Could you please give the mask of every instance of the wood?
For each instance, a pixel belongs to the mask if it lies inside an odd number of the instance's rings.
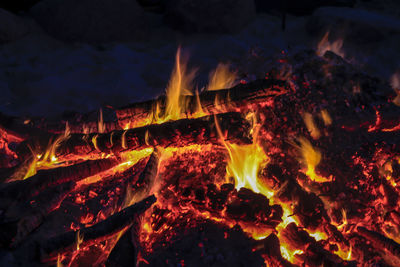
[[[0,209],[3,209],[9,206],[12,202],[17,200],[20,201],[28,200],[42,192],[45,188],[54,186],[71,181],[76,182],[96,174],[107,170],[115,166],[119,163],[116,159],[102,159],[98,160],[91,160],[79,163],[73,166],[61,167],[53,169],[39,170],[37,174],[24,180],[20,180],[0,185]]]
[[[392,255],[400,259],[400,244],[399,244],[393,240],[377,232],[369,230],[366,228],[358,225],[357,229],[358,233],[364,237],[371,241],[371,244],[374,248],[383,252],[385,252],[385,250],[389,251]]]
[[[129,226],[133,223],[137,215],[141,214],[151,206],[157,200],[153,195],[140,202],[128,207],[117,213],[109,217],[105,220],[90,227],[80,229],[79,233],[83,238],[82,246],[86,246],[94,243],[95,242],[99,242]],[[42,241],[40,245],[41,256],[42,262],[49,258],[56,257],[59,252],[61,254],[65,252],[75,250],[78,231],[69,231],[43,241]]]
[[[202,145],[211,143],[216,144],[220,144],[220,138],[216,126],[214,116],[206,116],[196,119],[185,119],[147,126],[126,130],[114,131],[110,133],[82,135],[83,134],[72,134],[70,138],[63,142],[60,146],[57,152],[57,157],[61,158],[72,155],[79,156],[86,156],[91,153],[115,153],[117,154],[126,150],[140,150],[146,148],[157,146],[164,147],[182,147],[192,145]],[[251,127],[249,122],[244,119],[240,113],[225,113],[216,116],[223,133],[227,132],[226,140],[233,143],[251,143],[250,134]]]
[[[287,91],[284,89],[285,81],[272,79],[263,79],[244,84],[240,84],[232,88],[212,91],[204,91],[198,96],[204,112],[208,114],[219,114],[221,111],[226,112],[237,111],[248,106],[250,103],[254,104],[267,101],[275,96],[280,95]],[[166,96],[162,96],[157,99],[133,104],[117,109],[116,114],[120,125],[123,129],[128,124],[147,119],[151,114],[157,103],[158,103],[162,115],[165,111],[166,101]],[[186,100],[187,108],[181,117],[190,116],[198,110],[199,103],[197,96],[187,96]],[[219,106],[216,105],[216,98],[218,100]]]
[[[22,203],[18,202],[12,204],[0,218],[0,227],[2,230],[0,236],[0,245],[5,246],[16,247],[29,234],[41,224],[50,212],[58,208],[61,203],[66,197],[75,187],[76,183],[71,181],[63,184],[50,187],[45,190],[34,199]]]

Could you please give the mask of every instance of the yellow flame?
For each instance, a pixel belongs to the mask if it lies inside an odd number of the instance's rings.
[[[310,236],[314,237],[315,240],[318,241],[327,239],[327,235],[323,232],[318,231],[312,232],[306,231],[308,232]]]
[[[68,139],[70,135],[70,129],[67,123],[64,133],[58,136],[55,140],[51,139],[50,140],[46,149],[44,153],[38,154],[31,149],[32,155],[33,153],[33,158],[25,174],[23,179],[25,179],[35,175],[38,169],[46,169],[51,168],[58,163],[58,158],[57,160],[56,154],[57,150],[61,143]]]
[[[76,250],[77,252],[80,248],[80,244],[84,243],[83,242],[83,238],[84,238],[83,234],[80,234],[80,230],[77,231],[76,240]]]
[[[187,60],[181,58],[181,51],[179,46],[177,51],[176,56],[175,66],[166,90],[166,98],[167,96],[165,115],[159,119],[163,121],[173,120],[177,120],[181,118],[181,114],[184,113],[186,107],[185,104],[185,95],[192,95],[192,85],[196,72],[195,70],[189,71],[187,67]]]
[[[332,124],[332,120],[327,110],[323,109],[325,110],[321,110],[321,117],[324,122],[325,125],[327,126]]]
[[[306,175],[313,181],[320,182],[325,182],[330,180],[326,178],[321,176],[320,176],[314,172],[316,167],[319,163],[321,159],[321,154],[318,150],[314,149],[310,142],[306,139],[305,138],[301,138],[299,139],[301,147],[300,148],[303,162],[304,162],[307,167]]]
[[[62,256],[59,254],[58,253],[57,260],[57,267],[63,267],[62,260]]]
[[[349,249],[346,250],[342,250],[339,246],[339,250],[334,252],[335,254],[341,258],[341,259],[346,260],[348,261],[352,259],[352,246],[350,246]]]
[[[99,113],[98,128],[98,133],[104,133],[106,129],[105,130],[105,126],[103,118],[103,113],[101,108]]]
[[[324,55],[326,51],[331,51],[338,55],[342,57],[346,56],[345,55],[342,49],[343,45],[343,39],[339,39],[333,42],[330,42],[329,39],[329,31],[327,31],[321,40],[318,44],[317,49],[317,53],[319,56],[323,56]]]
[[[301,250],[293,250],[288,247],[285,243],[281,243],[280,248],[280,249],[282,256],[283,257],[289,261],[289,262],[293,263],[295,259],[295,255],[301,254],[305,253]]]
[[[258,132],[260,128],[255,122],[255,113],[251,114],[253,121],[253,143],[248,145],[242,145],[232,144],[225,141],[217,120],[215,120],[218,132],[223,143],[228,152],[229,156],[226,169],[227,178],[232,177],[235,179],[235,186],[237,190],[243,187],[250,189],[254,192],[263,194],[268,197],[272,197],[273,192],[258,182],[258,174],[261,167],[268,163],[269,159],[258,142]]]
[[[303,115],[303,119],[308,130],[310,134],[314,139],[318,139],[320,136],[321,135],[319,130],[315,124],[313,118],[313,117],[310,113],[306,112]]]
[[[236,80],[237,76],[235,72],[231,72],[228,64],[226,64],[220,63],[214,71],[210,73],[209,78],[209,84],[207,88],[208,91],[224,89],[229,88],[233,86]]]

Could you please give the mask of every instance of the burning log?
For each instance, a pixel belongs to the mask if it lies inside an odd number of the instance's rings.
[[[27,200],[35,196],[45,189],[45,188],[54,186],[69,182],[75,182],[107,170],[117,165],[118,161],[115,159],[102,159],[100,160],[91,160],[76,164],[76,165],[38,171],[36,175],[24,180],[20,180],[0,185],[0,209],[6,208],[14,201]]]
[[[81,229],[78,231],[71,231],[64,233],[43,241],[40,245],[41,257],[42,261],[56,257],[57,253],[62,253],[76,249],[77,243],[77,237],[84,239],[80,241],[84,247],[105,239],[132,224],[137,215],[141,214],[151,206],[156,200],[155,196],[150,196],[140,202],[128,207],[117,213],[109,217],[105,220],[90,227]]]
[[[261,247],[261,253],[266,257],[268,261],[272,266],[283,267],[292,267],[296,266],[294,265],[282,257],[280,249],[280,241],[278,237],[274,234],[270,234],[268,237],[258,242]]]
[[[105,134],[92,134],[88,135],[74,134],[68,139],[60,145],[56,156],[71,155],[76,155],[80,156],[89,154],[93,152],[118,153],[128,149],[131,150],[138,150],[150,147],[158,146],[165,147],[181,147],[195,144],[199,145],[211,143],[218,144],[220,142],[216,124],[214,120],[214,116],[207,116],[197,119],[184,119],[176,121],[167,122],[159,125],[151,125],[122,131],[115,131]],[[227,133],[226,139],[233,143],[250,143],[250,123],[243,118],[241,114],[237,113],[224,113],[216,116],[222,131]]]
[[[235,111],[247,107],[250,103],[254,104],[267,101],[271,98],[284,93],[285,91],[283,88],[287,82],[280,80],[268,79],[264,79],[245,84],[240,84],[232,88],[202,92],[199,96],[187,96],[187,103],[188,107],[182,117],[191,115],[198,111],[200,102],[203,110],[204,110],[209,114],[216,114],[223,112]],[[131,122],[143,120],[150,117],[156,106],[158,104],[162,115],[165,111],[166,103],[166,96],[162,96],[157,99],[133,104],[116,110],[116,114],[120,125],[123,128]]]
[[[1,246],[9,246],[14,247],[20,243],[25,237],[40,225],[49,213],[57,208],[65,198],[75,187],[75,183],[71,181],[65,183],[47,188],[41,193],[33,199],[22,203],[18,202],[14,203],[1,215],[0,220],[1,236],[0,241]]]
[[[389,251],[392,255],[399,259],[400,259],[400,244],[399,244],[393,240],[377,232],[369,230],[366,228],[358,225],[357,229],[358,233],[362,236],[371,241],[371,244],[374,248],[383,252],[385,251]]]

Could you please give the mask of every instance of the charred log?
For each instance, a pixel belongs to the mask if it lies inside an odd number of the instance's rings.
[[[76,164],[77,165],[37,171],[37,174],[24,180],[15,181],[0,185],[0,191],[1,209],[7,208],[11,202],[28,200],[38,194],[46,188],[62,184],[68,182],[75,182],[107,170],[117,165],[118,161],[115,159],[102,159],[100,160],[91,160]]]
[[[399,244],[393,240],[377,232],[369,230],[365,227],[359,226],[357,229],[358,233],[367,239],[371,241],[371,244],[374,248],[383,252],[385,251],[389,251],[392,255],[400,259],[400,244]]]
[[[212,91],[205,91],[199,95],[199,99],[195,96],[187,96],[188,108],[182,116],[187,116],[193,114],[199,109],[199,101],[203,109],[209,114],[216,114],[221,113],[222,109],[224,112],[235,111],[245,108],[250,103],[254,104],[267,101],[272,98],[285,92],[285,81],[269,79],[264,79],[245,84],[240,84],[232,88]],[[161,96],[156,100],[152,100],[144,102],[132,104],[128,106],[117,109],[116,112],[120,126],[124,127],[131,122],[144,120],[150,116],[158,103],[161,113],[165,112],[166,102],[166,96]]]
[[[195,144],[200,145],[212,143],[219,144],[220,142],[216,124],[214,120],[214,116],[208,116],[196,119],[184,119],[176,121],[167,122],[159,125],[152,125],[131,129],[124,131],[115,131],[105,134],[94,134],[88,135],[74,134],[68,139],[60,145],[56,156],[71,155],[86,155],[94,152],[115,153],[119,153],[125,150],[138,150],[155,146],[166,147],[181,147]],[[226,139],[233,143],[247,143],[251,142],[249,137],[250,125],[239,113],[224,113],[216,116],[222,131],[227,133]]]
[[[150,196],[140,202],[128,207],[117,213],[111,216],[105,220],[90,227],[81,229],[78,231],[70,231],[43,241],[40,245],[41,255],[42,261],[53,257],[60,253],[73,250],[77,242],[77,235],[83,237],[83,245],[87,245],[103,240],[132,224],[136,216],[148,209],[156,200],[155,196]]]

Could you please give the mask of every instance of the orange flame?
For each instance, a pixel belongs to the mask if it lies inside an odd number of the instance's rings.
[[[229,68],[229,65],[227,64],[220,63],[214,71],[210,73],[209,78],[209,84],[207,88],[208,91],[217,90],[228,88],[232,87],[235,83],[237,76],[235,72],[231,72]]]
[[[314,172],[316,167],[319,163],[321,159],[321,153],[312,146],[310,142],[306,139],[305,138],[301,138],[299,139],[301,147],[300,148],[303,162],[307,167],[306,175],[313,181],[318,182],[324,182],[329,181],[327,178],[320,176]]]
[[[315,124],[313,118],[313,117],[310,113],[306,112],[303,115],[303,119],[308,130],[310,134],[313,139],[318,139],[320,136],[321,135],[319,130]]]
[[[55,164],[59,163],[56,155],[56,151],[60,144],[69,138],[70,134],[70,129],[67,123],[65,129],[64,134],[59,135],[54,141],[50,139],[49,143],[44,153],[37,153],[31,150],[33,155],[33,159],[28,168],[25,174],[23,179],[26,179],[36,174],[38,169],[45,169],[52,168]]]
[[[396,91],[397,95],[393,100],[393,103],[398,106],[400,106],[400,71],[398,71],[398,72],[392,75],[390,80],[392,88]]]
[[[331,43],[329,40],[329,31],[325,33],[325,34],[321,40],[318,44],[317,49],[317,55],[322,56],[324,55],[326,51],[331,51],[338,55],[342,57],[346,56],[345,55],[342,49],[343,43],[343,39],[339,39]]]
[[[258,132],[260,128],[255,121],[255,113],[250,113],[248,118],[253,120],[253,143],[249,145],[239,145],[226,142],[225,141],[216,119],[216,123],[218,132],[223,143],[229,154],[228,162],[226,170],[227,172],[227,177],[233,177],[235,180],[236,189],[238,190],[243,187],[250,189],[254,192],[263,194],[268,197],[272,197],[273,192],[258,182],[258,174],[262,166],[268,163],[269,159],[258,142]]]

